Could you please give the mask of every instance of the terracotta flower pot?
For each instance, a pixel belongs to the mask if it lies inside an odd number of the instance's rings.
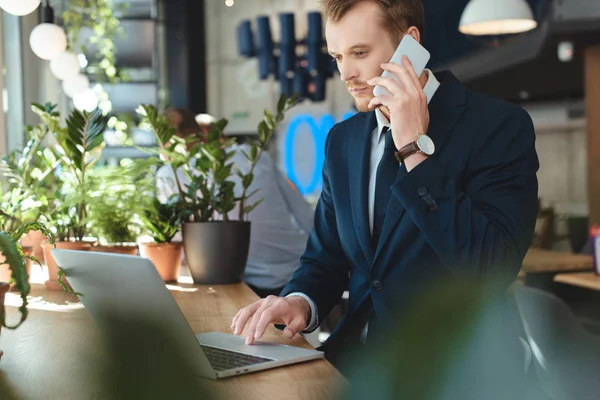
[[[150,259],[165,282],[177,281],[180,273],[182,257],[183,244],[179,241],[174,243],[144,243],[140,244],[140,254],[142,257]]]
[[[21,238],[20,243],[25,247],[33,247],[33,256],[42,261],[44,256],[43,251],[41,244],[44,241],[48,238],[40,231],[32,231],[27,234]]]
[[[137,255],[138,247],[137,245],[109,245],[105,246],[97,245],[91,248],[90,251],[112,253],[130,255]]]
[[[58,281],[58,274],[59,270],[55,260],[51,255],[51,251],[54,247],[47,240],[41,244],[44,251],[44,260],[48,268],[49,278],[45,283],[47,290],[63,290]],[[55,242],[56,248],[61,249],[73,250],[88,251],[90,250],[94,242],[88,241],[65,241],[63,242]]]
[[[2,314],[4,311],[4,305],[5,295],[8,291],[10,287],[9,287],[8,283],[4,282],[0,282],[0,321],[2,318]],[[0,349],[0,360],[2,357],[3,353]],[[0,334],[2,329],[2,324],[0,322]]]
[[[0,260],[2,260],[0,263],[0,282],[9,282],[12,277],[12,272],[10,269],[8,264],[4,262],[4,257],[0,251]],[[31,273],[31,260],[26,259],[25,264],[28,277],[28,283],[30,280],[29,278]],[[25,255],[32,255],[33,251],[34,251],[32,247],[23,247],[23,251]],[[10,285],[11,290],[15,290],[16,282]]]

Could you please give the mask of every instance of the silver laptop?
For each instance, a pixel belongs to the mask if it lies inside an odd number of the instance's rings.
[[[246,345],[244,337],[217,332],[212,332],[195,335],[173,297],[150,260],[135,256],[79,251],[53,249],[52,254],[57,262],[64,270],[69,282],[75,291],[82,294],[80,300],[100,329],[104,330],[110,322],[106,317],[107,313],[124,317],[138,317],[168,327],[185,354],[189,354],[195,375],[213,379],[228,377],[321,358],[324,354],[319,351],[259,341],[252,345]]]

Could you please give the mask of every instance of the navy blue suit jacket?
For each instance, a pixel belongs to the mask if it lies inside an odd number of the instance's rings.
[[[364,313],[376,315],[378,322],[394,319],[411,298],[435,281],[472,276],[482,278],[498,272],[506,278],[506,287],[517,275],[532,238],[538,206],[537,159],[534,129],[530,117],[522,108],[468,89],[449,72],[436,74],[441,84],[429,105],[430,123],[428,134],[436,144],[436,153],[408,173],[400,173],[392,187],[392,194],[379,242],[376,246],[372,243],[368,219],[368,195],[371,136],[376,124],[374,112],[359,114],[332,127],[327,139],[322,193],[315,212],[315,223],[299,268],[281,293],[302,292],[313,298],[318,307],[319,321],[323,320],[339,301],[344,290],[349,289],[348,313],[330,337],[329,343],[349,334],[356,335],[364,325]]]

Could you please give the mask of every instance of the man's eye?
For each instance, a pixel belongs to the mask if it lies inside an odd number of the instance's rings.
[[[355,55],[358,57],[362,57],[366,56],[367,52],[365,51],[357,51],[359,52],[355,52]]]
[[[332,62],[336,62],[340,60],[340,57],[338,56],[332,56]]]

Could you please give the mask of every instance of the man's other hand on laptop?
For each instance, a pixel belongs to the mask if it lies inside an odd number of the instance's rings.
[[[232,322],[231,327],[236,335],[241,335],[249,319],[252,318],[246,334],[246,344],[252,344],[263,336],[267,328],[271,323],[287,325],[282,333],[287,337],[291,339],[296,334],[302,331],[307,327],[311,311],[310,306],[307,300],[300,296],[279,297],[273,296],[268,296],[238,311]]]

